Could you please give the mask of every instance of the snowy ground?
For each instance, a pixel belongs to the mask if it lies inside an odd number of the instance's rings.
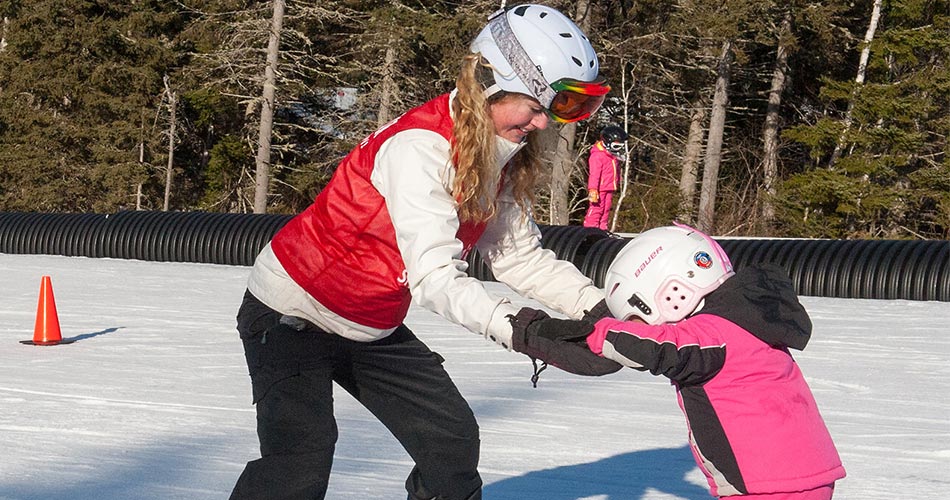
[[[245,462],[257,457],[254,415],[242,349],[233,326],[249,268],[242,267],[66,257],[0,254],[0,500],[225,499]],[[676,405],[672,388],[662,379],[628,369],[596,380],[548,369],[535,390],[529,382],[531,367],[526,358],[505,351],[427,311],[413,307],[406,323],[446,360],[446,366],[479,418],[483,443],[481,465],[486,499],[600,500],[709,498],[705,483],[688,452],[684,421]],[[816,328],[807,350],[797,355],[849,473],[838,485],[837,500],[944,499],[950,489],[950,303],[807,298],[803,298]],[[375,419],[342,390],[336,396],[340,435],[328,499],[405,499],[402,483],[412,463],[400,446]],[[63,336],[76,342],[47,348],[19,343],[32,338],[41,276],[51,275]],[[499,284],[488,284],[494,292],[512,294]]]

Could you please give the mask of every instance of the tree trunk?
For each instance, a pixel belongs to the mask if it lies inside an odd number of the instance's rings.
[[[172,91],[168,86],[168,78],[166,75],[165,83],[169,99],[170,115],[169,137],[168,146],[168,156],[164,197],[163,207],[163,211],[168,211],[170,207],[170,196],[173,184],[174,168],[175,139],[176,135],[176,118],[177,98],[176,93]]]
[[[717,80],[710,118],[709,130],[703,168],[702,185],[700,195],[698,219],[698,229],[709,234],[713,231],[715,220],[715,205],[718,183],[718,174],[720,166],[725,122],[732,54],[731,48],[732,42],[728,40],[723,43],[721,55],[717,71]]]
[[[836,146],[829,160],[829,168],[833,168],[835,164],[840,157],[845,144],[845,140],[852,123],[852,115],[856,94],[865,81],[866,70],[869,58],[871,44],[879,21],[882,4],[882,0],[875,0],[872,7],[872,12],[870,22],[864,39],[857,72],[855,80],[855,87],[844,118],[844,126],[842,131],[839,136]]]
[[[787,59],[788,53],[786,45],[787,39],[791,34],[791,24],[792,16],[790,10],[786,12],[780,28],[771,84],[763,132],[763,186],[762,215],[766,226],[771,226],[775,216],[775,208],[774,204],[776,192],[775,185],[778,179],[778,141],[779,113],[782,96],[786,85]]]
[[[625,143],[624,157],[623,161],[622,174],[620,178],[620,193],[614,201],[613,213],[611,218],[610,231],[612,232],[616,231],[617,222],[622,205],[628,191],[630,179],[630,171],[631,163],[629,146]],[[629,133],[628,117],[630,116],[629,105],[629,98],[631,90],[634,86],[632,82],[628,85],[627,80],[627,73],[625,70],[621,75],[621,85],[620,89],[623,100],[623,112],[624,120],[623,129]],[[626,64],[622,61],[620,67],[626,68]],[[629,75],[634,75],[632,70]]]
[[[699,162],[703,151],[704,124],[706,117],[706,111],[705,104],[701,98],[697,98],[693,103],[690,121],[690,125],[685,148],[679,187],[682,199],[679,215],[680,219],[687,223],[693,223],[694,215],[694,204]]]
[[[615,232],[622,204],[628,192],[629,186],[629,180],[631,167],[630,150],[629,146],[625,145],[624,156],[620,174],[622,175],[622,180],[619,194],[614,203],[613,211],[609,228],[610,232]],[[624,127],[626,131],[628,127]]]
[[[4,16],[2,20],[2,26],[0,26],[0,52],[3,52],[8,43],[7,42],[7,32],[9,24],[9,17]]]
[[[552,127],[557,138],[553,161],[550,188],[551,189],[549,223],[555,225],[569,225],[570,212],[569,195],[571,172],[574,165],[574,146],[576,134],[576,124],[570,123],[559,127]]]
[[[262,96],[261,114],[256,162],[254,205],[253,212],[259,214],[266,213],[267,201],[267,196],[269,188],[271,159],[271,140],[275,99],[275,85],[278,62],[280,36],[285,6],[285,0],[273,0],[273,14],[268,45]]]
[[[139,164],[144,170],[147,168],[145,164],[145,145],[144,147],[146,129],[145,110],[143,108],[140,118],[141,121],[140,126],[140,139],[138,148],[139,150]],[[142,183],[138,182],[136,189],[136,211],[142,210],[142,200],[143,196],[142,189]]]
[[[569,225],[570,212],[569,195],[571,174],[575,164],[575,140],[577,127],[575,123],[569,123],[561,126],[553,163],[550,187],[551,191],[550,200],[550,224],[559,225]],[[578,0],[577,4],[576,17],[578,26],[585,34],[590,24],[588,13],[589,0]]]
[[[383,78],[381,84],[381,92],[378,113],[377,127],[381,127],[391,120],[392,101],[396,95],[397,89],[394,78],[395,71],[396,51],[393,43],[390,43],[386,50],[383,71]]]

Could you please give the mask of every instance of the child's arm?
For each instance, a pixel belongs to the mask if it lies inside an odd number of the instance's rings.
[[[589,192],[592,190],[599,193],[601,186],[601,181],[606,168],[613,168],[613,164],[608,155],[598,153],[592,150],[588,160],[589,173],[587,186]]]
[[[608,318],[597,322],[593,332],[587,338],[588,346],[592,351],[628,367],[664,376],[682,385],[700,384],[709,380],[719,372],[725,360],[725,345],[716,333],[716,318],[709,315],[699,315],[674,324],[648,325],[638,321],[624,321]]]

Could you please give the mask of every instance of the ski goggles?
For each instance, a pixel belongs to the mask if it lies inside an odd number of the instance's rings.
[[[603,80],[592,82],[583,82],[571,79],[561,79],[549,85],[556,93],[547,108],[548,114],[556,121],[560,123],[571,123],[586,119],[596,112],[603,103],[610,88]]]
[[[603,80],[588,82],[567,78],[563,78],[549,84],[538,66],[530,58],[513,32],[507,18],[506,12],[503,8],[490,17],[489,26],[494,41],[517,76],[544,107],[551,118],[560,123],[572,123],[590,117],[603,103],[610,88]]]

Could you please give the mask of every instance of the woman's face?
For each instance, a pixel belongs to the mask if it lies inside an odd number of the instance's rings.
[[[490,105],[490,110],[495,129],[497,135],[511,142],[520,143],[532,131],[546,129],[549,119],[547,113],[537,100],[523,94],[512,93],[506,95],[496,102]]]

